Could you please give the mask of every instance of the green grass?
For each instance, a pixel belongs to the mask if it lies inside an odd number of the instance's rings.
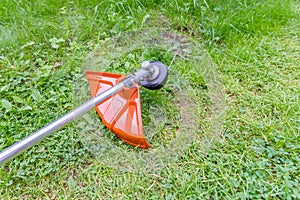
[[[73,105],[73,87],[77,77],[81,74],[80,67],[87,54],[102,40],[123,31],[141,27],[147,14],[154,15],[160,14],[166,16],[169,25],[181,32],[190,36],[203,38],[203,44],[216,63],[226,92],[226,119],[221,138],[204,155],[201,145],[196,141],[176,164],[166,167],[158,174],[140,174],[124,172],[105,166],[94,158],[82,143],[79,133],[73,125],[68,126],[22,154],[0,169],[0,199],[120,199],[295,199],[300,198],[300,144],[300,68],[299,64],[300,40],[300,5],[298,1],[261,0],[189,1],[149,1],[145,2],[129,0],[119,1],[73,1],[69,2],[45,1],[11,1],[5,0],[0,3],[0,150],[5,148],[72,109]],[[55,61],[62,64],[55,67]]]

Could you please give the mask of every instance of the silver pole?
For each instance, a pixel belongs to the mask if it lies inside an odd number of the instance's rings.
[[[122,90],[126,83],[122,81],[118,84],[110,88],[104,92],[80,106],[74,109],[68,113],[59,118],[53,122],[45,126],[41,129],[33,133],[22,140],[7,148],[0,153],[0,166],[6,162],[37,143],[55,131],[63,127],[67,124],[90,110],[100,103],[121,90]]]
[[[54,121],[45,126],[41,129],[33,133],[22,140],[5,149],[5,150],[0,153],[0,166],[6,162],[37,143],[47,136],[68,124],[70,122],[79,117],[93,108],[100,103],[121,90],[125,87],[134,87],[134,82],[138,83],[148,77],[151,77],[155,72],[153,65],[147,61],[144,61],[142,64],[141,69],[124,79],[116,85],[112,87],[90,100]]]

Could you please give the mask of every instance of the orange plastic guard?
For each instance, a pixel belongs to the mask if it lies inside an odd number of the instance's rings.
[[[112,132],[116,134],[119,138],[128,143],[135,146],[142,148],[150,148],[150,146],[146,140],[143,129],[141,112],[140,95],[139,87],[137,84],[132,88],[128,88],[126,87],[118,93],[112,96],[95,107],[95,108],[102,120],[106,127]],[[89,83],[90,91],[92,98],[98,95],[116,84],[125,77],[124,75],[104,72],[86,71],[86,76]]]

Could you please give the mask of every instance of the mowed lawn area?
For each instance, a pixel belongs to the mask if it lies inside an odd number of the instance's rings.
[[[141,27],[147,16],[163,16],[168,26],[192,38],[196,38],[213,59],[225,91],[226,111],[223,128],[219,132],[220,137],[204,152],[200,142],[195,141],[180,158],[177,162],[154,173],[136,173],[124,171],[101,163],[83,144],[80,132],[72,123],[23,153],[0,168],[0,199],[204,199],[300,199],[300,12],[300,1],[294,0],[187,0],[161,1],[157,0],[139,1],[131,0],[111,1],[70,1],[36,0],[19,1],[4,0],[0,2],[0,151],[25,137],[74,108],[74,86],[78,77],[82,75],[81,66],[89,53],[94,50],[101,41],[123,32]]]

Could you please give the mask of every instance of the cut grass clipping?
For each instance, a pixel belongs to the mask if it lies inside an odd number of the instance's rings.
[[[161,15],[154,23],[152,18],[147,20],[141,29],[124,32],[113,38],[109,38],[102,42],[96,50],[88,56],[82,67],[83,72],[87,70],[106,71],[128,74],[144,60],[159,60],[169,66],[169,73],[168,82],[161,90],[153,91],[141,90],[142,108],[143,121],[145,130],[145,136],[153,148],[146,151],[132,147],[123,142],[103,128],[101,121],[95,112],[89,113],[76,123],[86,141],[86,145],[97,157],[103,163],[112,167],[147,173],[157,173],[167,165],[172,165],[181,158],[194,142],[201,142],[202,150],[205,153],[221,131],[225,112],[224,92],[215,70],[215,65],[208,54],[200,44],[198,40],[194,40],[169,28],[165,28],[165,20]],[[75,88],[75,96],[79,101],[78,105],[87,100],[89,95],[85,78],[80,78]],[[201,131],[198,125],[201,124]]]

